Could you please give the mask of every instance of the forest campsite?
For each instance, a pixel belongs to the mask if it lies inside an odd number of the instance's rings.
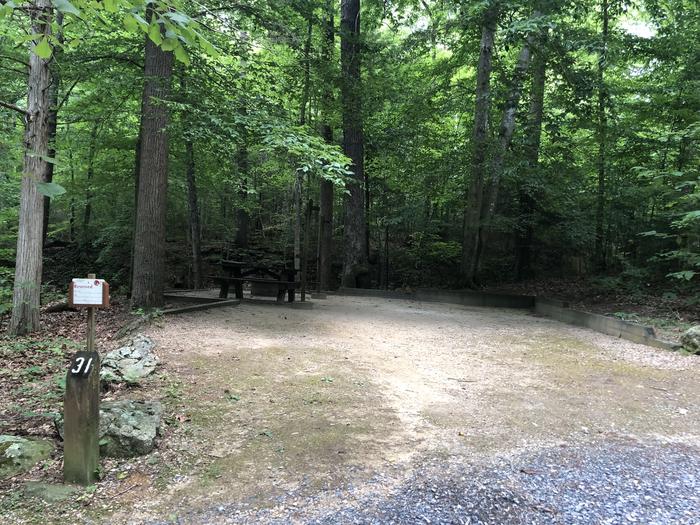
[[[691,0],[0,0],[0,523],[5,524],[600,524],[700,524],[700,4]]]

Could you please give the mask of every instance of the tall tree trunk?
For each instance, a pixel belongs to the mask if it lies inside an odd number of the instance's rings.
[[[71,191],[69,210],[69,239],[72,243],[75,239],[76,208],[75,197],[75,192]],[[69,168],[70,174],[71,189],[74,189],[75,185],[75,169],[72,146],[69,146],[68,151]],[[67,124],[66,129],[66,134],[70,137],[70,124]]]
[[[329,290],[331,285],[332,259],[333,215],[334,187],[332,182],[321,178],[320,185],[319,226],[318,273],[318,290]],[[322,58],[325,67],[330,69],[333,59],[333,52],[335,45],[335,32],[332,0],[327,0],[324,24],[324,41],[322,49]],[[326,71],[327,76],[324,80],[323,103],[323,120],[322,133],[325,140],[330,145],[333,141],[333,130],[331,124],[331,114],[333,97],[331,75]]]
[[[295,174],[295,178],[293,190],[293,196],[292,211],[294,215],[293,220],[293,235],[294,239],[293,250],[293,262],[295,274],[295,280],[301,278],[301,251],[302,241],[301,237],[302,221],[302,215],[301,204],[303,189],[303,172],[297,170]]]
[[[607,147],[607,103],[608,95],[605,83],[605,72],[607,64],[607,52],[609,29],[609,5],[608,0],[602,0],[601,12],[602,30],[601,37],[602,41],[598,59],[598,96],[597,119],[598,151],[597,167],[598,173],[597,188],[595,241],[594,256],[596,269],[600,271],[605,269],[604,236],[604,227],[606,184]]]
[[[247,207],[244,205],[248,198],[248,184],[249,164],[247,143],[244,137],[244,142],[239,146],[236,158],[239,174],[242,178],[241,183],[241,188],[239,192],[239,196],[243,204],[236,209],[236,232],[235,243],[238,248],[247,249],[249,244],[250,216]]]
[[[297,170],[294,191],[294,268],[296,272],[295,279],[301,279],[302,283],[302,301],[305,297],[305,293],[307,262],[308,253],[304,248],[308,245],[306,237],[302,240],[302,217],[303,173]],[[308,21],[307,38],[305,42],[303,56],[303,64],[304,74],[300,107],[299,124],[303,127],[306,123],[306,115],[310,92],[310,57],[312,36],[313,32],[312,13],[307,13]],[[304,228],[308,232],[308,226]],[[306,217],[308,220],[308,213]]]
[[[49,140],[48,157],[52,159],[56,159],[56,143],[58,112],[58,97],[61,78],[59,70],[59,57],[61,53],[60,47],[54,50],[54,54],[49,66],[50,70],[49,106],[48,119],[48,130]],[[42,245],[45,245],[47,235],[50,216],[50,207],[51,199],[44,195],[43,202],[44,211],[42,229]],[[63,15],[60,11],[56,11],[56,26],[59,28],[57,37],[60,45],[64,42],[62,29],[63,19]],[[51,161],[46,163],[46,170],[43,177],[43,181],[49,183],[53,181],[53,175],[55,162]]]
[[[461,268],[464,280],[470,285],[474,284],[478,262],[477,255],[479,245],[480,221],[483,198],[483,190],[485,177],[488,143],[490,100],[490,80],[492,68],[493,47],[498,17],[498,5],[494,2],[489,7],[484,15],[480,45],[480,55],[477,70],[477,75],[473,139],[473,152],[471,166],[471,179],[467,195],[467,200],[464,215],[464,227]]]
[[[365,182],[364,173],[364,146],[360,65],[361,54],[360,37],[360,0],[341,0],[341,47],[343,130],[343,151],[352,161],[352,169],[354,173],[348,186],[348,193],[345,197],[344,224],[344,261],[342,277],[342,286],[353,287],[358,286],[358,277],[367,271],[366,245],[365,196],[363,186]]]
[[[193,288],[200,289],[203,285],[203,280],[201,242],[201,228],[196,181],[196,169],[194,147],[192,140],[187,138],[185,143],[186,155],[186,173],[188,193],[188,204],[192,259]]]
[[[324,290],[329,290],[331,286],[332,262],[333,215],[334,187],[332,182],[322,179],[320,183],[319,236],[319,274],[318,281],[319,291]]]
[[[134,171],[134,202],[132,220],[132,234],[130,255],[129,278],[130,287],[133,285],[134,265],[134,261],[136,240],[136,220],[138,207],[139,191],[140,168],[141,156],[141,138],[143,130],[141,126],[140,127],[135,146]],[[129,293],[129,297],[131,299],[132,289],[130,288]]]
[[[307,108],[309,104],[310,92],[311,51],[312,38],[313,34],[313,22],[312,13],[307,13],[308,18],[307,23],[307,37],[304,45],[303,56],[303,69],[304,73],[302,93],[300,108],[299,122],[302,126],[306,124],[307,120]]]
[[[534,37],[530,34],[522,47],[517,60],[503,112],[499,128],[498,141],[497,146],[492,158],[491,166],[489,170],[490,175],[483,200],[477,247],[474,267],[477,272],[479,268],[483,251],[486,246],[487,236],[495,213],[506,154],[510,146],[515,128],[517,112],[525,76],[529,68],[531,54],[530,50]]]
[[[49,129],[48,116],[50,105],[49,93],[50,89],[50,73],[49,62],[41,58],[34,51],[32,42],[29,62],[27,120],[24,139],[25,151],[21,190],[12,315],[8,328],[10,334],[21,335],[37,331],[40,327],[40,293],[42,270],[42,236],[44,207],[42,194],[38,190],[37,184],[41,181],[46,171],[49,142]],[[51,28],[52,4],[50,0],[36,0],[29,10],[31,19],[32,33],[45,37],[50,34]]]
[[[96,153],[98,129],[99,125],[95,121],[91,131],[88,155],[86,177],[85,202],[84,210],[83,231],[83,248],[87,250],[91,239],[90,230],[90,226],[92,214],[92,205],[93,191],[92,187],[94,174],[94,164]]]
[[[531,262],[532,256],[532,243],[534,238],[535,186],[534,180],[539,168],[539,156],[543,115],[547,59],[545,46],[547,37],[547,30],[545,29],[539,42],[539,46],[534,55],[533,64],[534,68],[533,74],[530,105],[525,144],[525,156],[528,168],[527,169],[526,179],[521,181],[519,186],[520,224],[517,238],[516,257],[516,276],[518,280],[529,278],[532,274]]]
[[[193,288],[198,289],[202,288],[203,284],[203,270],[201,246],[201,224],[196,181],[196,169],[194,145],[191,135],[185,134],[185,165],[188,196],[188,200],[189,224],[192,260],[192,274]],[[189,95],[187,91],[186,72],[183,71],[181,79],[181,89],[185,98]]]
[[[145,52],[144,85],[142,101],[140,162],[136,219],[132,295],[133,306],[144,307],[162,307],[165,276],[166,209],[167,201],[168,157],[169,149],[166,129],[169,121],[169,110],[157,100],[168,99],[173,65],[173,53],[164,51],[146,36]]]

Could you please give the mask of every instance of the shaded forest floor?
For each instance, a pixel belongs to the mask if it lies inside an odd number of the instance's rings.
[[[536,498],[553,495],[545,481],[573,472],[587,473],[588,480],[565,480],[568,485],[613,483],[614,490],[626,490],[629,475],[654,488],[675,481],[700,460],[700,360],[695,357],[649,348],[521,312],[418,302],[333,296],[315,302],[313,310],[246,304],[158,320],[145,330],[156,342],[162,365],[156,375],[139,387],[108,392],[106,398],[160,399],[166,406],[166,425],[157,450],[148,456],[132,460],[104,460],[104,479],[72,501],[50,505],[22,497],[23,483],[29,480],[60,481],[60,453],[28,474],[0,484],[0,509],[6,523],[99,523],[383,522],[379,515],[361,515],[376,505],[399,513],[385,520],[419,522],[424,509],[441,509],[439,501],[461,515],[450,522],[589,523],[618,511],[602,508],[599,515],[566,520],[571,504],[556,498],[548,503]],[[649,492],[653,506],[628,501],[624,512],[653,512],[650,518],[682,516],[700,505],[692,498],[670,498],[684,503],[682,510]],[[16,430],[55,439],[54,431],[39,416]],[[627,472],[625,466],[658,458],[657,472]],[[0,390],[0,402],[25,404],[14,390]],[[115,346],[103,328],[103,348],[106,352]],[[448,514],[424,514],[433,521],[447,520]],[[57,364],[70,353],[70,345],[56,356]],[[469,510],[468,504],[488,504],[489,508]],[[656,506],[669,514],[653,515]],[[25,388],[40,379],[24,380]]]

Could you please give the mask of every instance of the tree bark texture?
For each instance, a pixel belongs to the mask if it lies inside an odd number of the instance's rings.
[[[196,171],[195,150],[192,138],[187,134],[185,134],[185,165],[187,189],[188,207],[188,219],[191,248],[192,280],[192,288],[199,289],[203,287],[203,268],[201,248],[201,221],[196,180]],[[180,82],[180,86],[184,96],[188,96],[186,77],[187,73],[183,72]]]
[[[133,226],[132,233],[129,270],[129,282],[131,287],[133,287],[134,261],[136,238],[136,221],[138,206],[140,167],[142,134],[143,130],[140,125],[138,135],[135,146],[134,169],[134,202],[132,218],[132,224]],[[133,291],[130,287],[129,293],[129,297],[130,299]]]
[[[74,192],[71,192],[69,211],[69,239],[72,243],[75,239],[76,209],[76,205]],[[73,188],[75,183],[75,168],[73,156],[72,146],[68,146],[68,156],[70,176],[71,188]],[[70,136],[70,124],[67,123],[66,130],[67,135]]]
[[[477,69],[477,77],[473,137],[472,141],[473,151],[471,166],[471,179],[467,194],[467,200],[464,215],[464,227],[462,257],[462,272],[464,280],[470,285],[474,284],[477,266],[477,252],[479,244],[479,234],[485,176],[487,164],[490,101],[490,82],[492,67],[493,50],[498,14],[498,6],[494,2],[487,10],[484,16],[480,46],[480,54]]]
[[[488,181],[484,194],[479,228],[478,229],[476,250],[473,267],[475,272],[474,277],[479,270],[483,252],[487,242],[487,238],[495,213],[500,185],[503,173],[506,154],[509,150],[515,128],[518,107],[521,96],[524,79],[529,68],[531,53],[531,48],[534,38],[531,33],[521,48],[511,80],[508,94],[499,127],[498,141],[491,162]]]
[[[83,248],[87,250],[91,243],[90,226],[92,215],[92,203],[93,193],[92,186],[94,175],[94,166],[96,153],[98,129],[99,125],[95,122],[92,127],[89,146],[87,164],[85,192],[85,200],[83,226]]]
[[[601,13],[602,22],[601,45],[598,60],[598,96],[597,119],[598,151],[597,167],[598,173],[596,203],[596,217],[594,257],[597,271],[604,270],[605,266],[604,239],[604,228],[606,181],[607,149],[607,103],[608,95],[605,83],[605,73],[607,62],[607,52],[609,29],[609,7],[608,0],[602,0]]]
[[[8,329],[10,334],[21,335],[37,331],[40,327],[40,293],[42,270],[43,195],[38,191],[37,183],[41,182],[46,171],[49,142],[49,129],[48,116],[50,105],[49,95],[50,81],[49,62],[39,57],[31,50],[29,62],[27,120],[24,139],[25,151],[20,201],[19,220],[12,314]],[[37,0],[30,10],[32,32],[39,35],[47,35],[51,32],[50,24],[52,13],[52,4],[50,0]]]
[[[301,207],[303,188],[303,172],[297,171],[295,175],[295,180],[293,190],[293,229],[294,245],[293,262],[295,274],[295,280],[300,277],[301,268],[302,228],[302,212]]]
[[[307,120],[307,108],[309,104],[310,92],[311,53],[311,48],[313,32],[313,22],[312,13],[308,13],[307,28],[307,35],[303,52],[303,68],[304,74],[302,95],[301,99],[299,121],[302,126],[306,124]]]
[[[515,68],[499,128],[498,144],[492,162],[483,209],[482,224],[487,225],[494,215],[498,197],[498,193],[503,172],[505,157],[512,141],[512,137],[515,129],[518,106],[522,92],[523,82],[530,63],[532,37],[529,37],[527,42],[522,46]]]
[[[539,156],[543,115],[547,60],[545,45],[547,37],[546,28],[542,33],[538,48],[534,53],[533,64],[533,75],[531,91],[531,96],[525,144],[525,155],[527,166],[526,178],[520,182],[518,191],[520,211],[520,222],[516,246],[516,276],[518,280],[529,278],[532,274],[532,245],[534,238],[534,215],[536,208],[536,185],[535,181],[539,167]]]
[[[318,290],[329,290],[331,285],[332,261],[333,215],[334,188],[333,183],[321,178],[320,183],[319,227],[318,272]],[[333,10],[332,2],[328,0],[326,8],[326,16],[324,20],[324,44],[322,48],[322,59],[326,67],[330,68],[333,58],[333,51],[335,44],[335,36]],[[333,131],[330,118],[333,95],[331,78],[326,78],[324,83],[323,100],[323,120],[322,133],[325,140],[330,145],[333,141]]]
[[[307,272],[308,244],[308,221],[310,217],[308,213],[302,218],[303,173],[298,171],[296,175],[296,183],[294,189],[294,268],[296,272],[295,279],[301,279],[301,292],[302,300],[305,299]],[[303,56],[303,67],[304,73],[299,118],[299,125],[304,126],[307,121],[307,107],[309,103],[310,91],[310,57],[313,32],[312,12],[307,12],[307,36],[304,47]],[[305,231],[302,235],[302,226]]]
[[[203,279],[201,243],[201,228],[196,181],[196,170],[194,146],[192,140],[188,138],[185,143],[186,155],[186,174],[188,194],[188,204],[192,259],[192,266],[193,288],[200,289],[203,285]]]
[[[146,36],[145,53],[144,86],[142,101],[141,130],[141,141],[135,235],[132,302],[137,307],[157,307],[163,305],[163,292],[164,288],[168,159],[169,147],[166,127],[169,121],[169,110],[158,100],[167,99],[169,95],[173,64],[173,52],[165,52]]]
[[[247,249],[249,245],[250,215],[245,203],[248,198],[248,184],[249,166],[248,149],[247,144],[244,142],[239,146],[236,158],[239,174],[241,178],[241,188],[239,192],[239,197],[241,200],[241,205],[236,208],[236,232],[235,243],[238,248]]]
[[[345,196],[344,225],[344,262],[341,282],[344,287],[357,287],[359,275],[367,271],[366,246],[365,194],[363,186],[365,182],[364,175],[364,146],[360,65],[361,52],[360,39],[360,0],[342,0],[340,29],[341,37],[341,59],[342,79],[343,145],[344,153],[351,159],[353,175],[347,189],[349,193]]]
[[[61,79],[58,60],[61,53],[60,48],[56,48],[49,65],[50,71],[49,105],[48,116],[48,157],[52,159],[56,159],[56,142],[58,115],[58,97]],[[42,230],[42,245],[46,244],[50,215],[50,209],[51,199],[44,195],[43,202],[44,208]],[[46,170],[43,177],[43,181],[49,183],[53,181],[54,162],[46,162]],[[61,29],[63,22],[63,15],[60,11],[56,11],[56,23],[59,28],[58,39],[61,44],[63,43],[63,34]]]

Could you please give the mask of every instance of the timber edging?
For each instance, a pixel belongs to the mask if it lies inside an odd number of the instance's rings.
[[[600,333],[665,350],[677,350],[681,348],[680,343],[657,338],[654,328],[607,316],[571,309],[567,302],[541,297],[522,295],[493,293],[489,292],[448,290],[420,288],[414,291],[397,291],[348,288],[341,288],[333,294],[340,295],[374,297],[448,303],[466,306],[526,309],[540,316],[551,318],[564,323],[591,329]]]
[[[240,306],[240,300],[236,299],[231,300],[221,300],[201,302],[198,304],[193,304],[185,306],[167,309],[160,312],[164,315],[168,315],[186,313],[207,310],[212,308],[228,306]]]

